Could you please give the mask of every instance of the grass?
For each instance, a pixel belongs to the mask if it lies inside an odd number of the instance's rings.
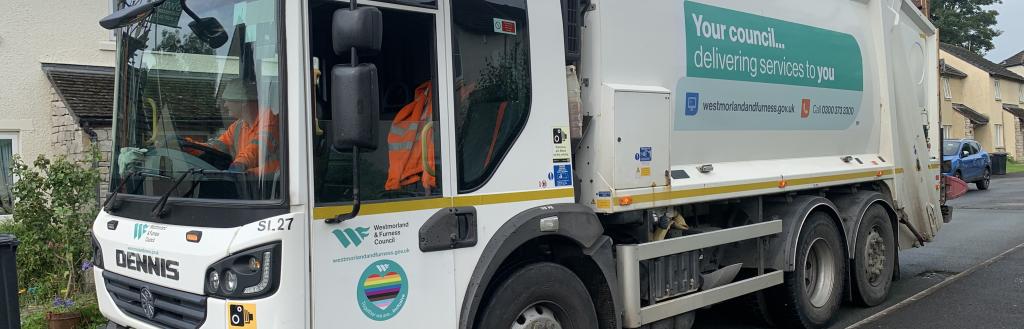
[[[1015,173],[1024,172],[1024,163],[1016,163],[1007,161],[1007,173]]]

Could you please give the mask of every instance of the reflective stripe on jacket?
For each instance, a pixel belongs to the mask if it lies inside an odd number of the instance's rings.
[[[420,181],[424,188],[437,188],[435,168],[434,129],[432,105],[432,84],[428,81],[417,87],[414,100],[399,111],[392,123],[387,137],[389,154],[389,165],[388,178],[385,186],[386,190],[397,190]]]

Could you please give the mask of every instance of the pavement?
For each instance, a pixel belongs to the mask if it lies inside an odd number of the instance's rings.
[[[988,191],[979,191],[974,185],[966,195],[947,203],[955,209],[953,221],[943,226],[935,240],[923,247],[902,251],[900,255],[901,280],[894,282],[888,301],[876,307],[866,308],[843,304],[831,328],[1024,328],[1024,174],[995,176]],[[698,312],[696,328],[764,328],[736,316],[751,312],[733,304],[726,303]]]

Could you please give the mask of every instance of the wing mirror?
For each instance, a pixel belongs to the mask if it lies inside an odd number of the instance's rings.
[[[212,17],[206,17],[204,18],[198,18],[188,24],[190,28],[196,36],[198,38],[203,41],[212,48],[216,49],[221,47],[227,42],[229,37],[224,28],[218,20]]]
[[[336,65],[331,70],[331,106],[332,120],[331,127],[333,134],[332,146],[337,150],[352,150],[352,197],[353,203],[351,212],[339,215],[325,222],[329,224],[341,223],[358,216],[361,206],[359,187],[360,152],[376,150],[378,146],[377,126],[379,119],[379,91],[377,69],[373,63],[359,63],[359,54],[373,54],[380,50],[382,39],[382,14],[377,8],[369,7],[358,8],[355,0],[351,0],[349,8],[339,9],[333,14],[332,29],[333,49],[338,56],[349,55],[351,63]]]
[[[380,50],[382,29],[381,12],[376,8],[370,7],[338,9],[334,14],[332,25],[333,49],[338,56],[350,55],[351,63],[333,66],[331,76],[331,101],[333,140],[334,148],[341,150],[356,148],[371,151],[377,149],[377,127],[379,119],[379,91],[377,70],[374,64],[366,63],[360,64],[358,55],[375,53]]]

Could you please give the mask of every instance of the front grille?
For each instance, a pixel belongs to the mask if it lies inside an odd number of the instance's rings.
[[[109,293],[120,310],[134,318],[162,328],[191,329],[199,328],[204,322],[206,315],[206,297],[166,288],[105,271],[103,276]],[[141,290],[145,287],[152,293],[154,313],[152,318],[147,317],[146,313],[141,301]]]

